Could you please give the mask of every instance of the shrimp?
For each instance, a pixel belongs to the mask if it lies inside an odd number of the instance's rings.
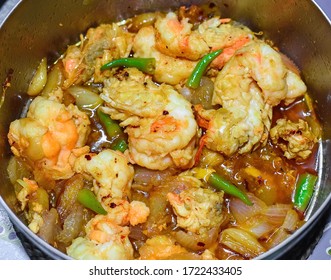
[[[114,119],[121,121],[120,125],[127,128],[125,130],[128,134],[129,149],[128,154],[131,162],[155,170],[163,170],[169,167],[174,166],[178,168],[184,168],[191,167],[194,162],[195,147],[197,135],[197,125],[191,108],[191,104],[172,87],[166,84],[156,85],[150,78],[134,68],[124,70],[121,77],[114,77],[105,81],[105,86],[100,96],[106,103],[102,110]]]
[[[146,241],[144,245],[140,247],[139,252],[140,256],[140,260],[151,260],[170,259],[175,255],[183,253],[187,253],[187,250],[183,247],[177,244],[173,238],[167,235],[159,235],[151,238],[147,240]]]
[[[72,104],[67,107],[61,103],[38,96],[31,103],[26,117],[12,122],[9,129],[8,137],[11,149],[15,156],[23,158],[32,168],[35,175],[39,174],[46,178],[57,180],[70,178],[74,173],[72,167],[77,157],[89,151],[89,147],[85,146],[90,129],[90,122],[88,116]]]
[[[88,81],[92,76],[95,82],[102,82],[105,76],[100,71],[100,67],[104,64],[114,59],[128,56],[132,48],[133,38],[133,34],[128,32],[124,27],[120,27],[117,23],[113,24],[102,24],[95,28],[90,28],[87,33],[85,38],[81,38],[80,45],[74,45],[69,47],[63,59],[62,60],[65,72],[66,79],[64,82],[64,87],[67,88],[73,84],[77,84]]]
[[[230,59],[234,54],[238,50],[250,42],[256,40],[253,32],[247,27],[237,23],[230,20],[225,22],[221,19],[217,17],[213,17],[199,25],[198,31],[201,36],[211,50],[217,50],[221,49],[222,53],[211,63],[211,67],[218,68],[222,68]]]
[[[150,26],[141,28],[134,38],[133,46],[134,56],[139,57],[147,58],[151,57],[155,58],[156,62],[155,72],[153,75],[153,79],[157,82],[162,83],[166,83],[172,85],[176,85],[184,81],[189,77],[193,70],[197,62],[188,60],[183,58],[177,58],[161,53],[156,47],[156,31],[153,26]]]
[[[222,220],[222,214],[223,192],[213,192],[212,190],[199,187],[195,187],[186,189],[179,193],[179,194],[171,192],[166,195],[177,217],[177,225],[191,232],[199,234],[203,234],[215,227],[219,226]]]
[[[282,101],[289,102],[302,95],[306,92],[306,87],[300,77],[285,66],[279,53],[262,41],[254,41],[239,49],[219,73],[215,81],[215,88],[212,101],[214,105],[221,105],[222,108],[215,110],[204,110],[198,107],[198,114],[204,119],[208,121],[206,136],[204,140],[207,147],[212,150],[221,152],[226,155],[230,156],[236,152],[242,153],[246,153],[266,144],[270,129],[272,114],[272,108],[277,105]]]
[[[207,44],[202,37],[200,33],[196,31],[192,31],[193,25],[188,22],[190,20],[187,18],[183,18],[180,22],[178,19],[176,13],[170,12],[164,17],[158,17],[155,23],[156,35],[156,49],[157,49],[164,54],[174,57],[180,57],[185,58],[191,60],[196,60],[200,59],[203,55],[209,52],[209,48]]]
[[[90,153],[80,156],[75,162],[74,168],[75,172],[84,174],[90,176],[94,179],[94,190],[98,199],[107,209],[111,208],[112,199],[117,198],[123,199],[129,195],[134,173],[133,167],[128,162],[127,158],[120,152],[107,149],[102,151],[98,154]]]
[[[309,157],[315,144],[319,141],[311,130],[307,122],[306,122],[301,119],[296,123],[289,120],[283,119],[279,119],[274,127],[271,129],[270,134],[273,143],[279,146],[283,150],[285,158],[291,159],[295,158],[306,159]]]
[[[67,249],[67,254],[76,259],[96,259],[105,260],[109,259],[116,260],[128,260],[133,259],[133,248],[128,236],[130,232],[128,226],[123,226],[117,223],[116,219],[113,219],[112,215],[97,215],[89,221],[85,226],[86,236],[76,238]]]

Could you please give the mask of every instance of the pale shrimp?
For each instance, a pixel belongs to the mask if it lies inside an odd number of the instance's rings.
[[[198,60],[210,50],[207,44],[198,31],[192,31],[193,24],[189,23],[189,18],[184,18],[180,21],[175,13],[170,12],[164,17],[159,16],[155,22],[156,36],[156,48],[161,52],[165,54],[176,58],[178,57],[185,58],[191,60]]]
[[[126,260],[133,259],[133,248],[128,236],[130,231],[128,226],[123,226],[120,224],[110,216],[106,215],[97,215],[89,221],[85,227],[86,235],[85,237],[77,237],[67,249],[68,255],[76,259],[93,259],[108,260],[110,259],[115,260]]]
[[[171,192],[167,194],[167,198],[171,205],[177,217],[177,225],[186,230],[198,234],[203,234],[207,232],[211,229],[219,226],[222,220],[222,214],[223,192],[215,192],[209,189],[198,187],[194,187],[183,190],[179,193],[173,193]]]
[[[90,129],[90,122],[88,116],[72,104],[66,107],[64,104],[38,96],[31,103],[26,117],[12,122],[9,129],[8,137],[11,149],[15,156],[23,158],[32,168],[35,175],[39,174],[46,178],[57,180],[70,178],[74,173],[72,168],[75,160],[77,157],[88,152],[90,147],[85,146]]]
[[[164,54],[156,49],[156,32],[154,26],[149,26],[141,28],[134,38],[133,48],[134,56],[139,57],[148,58],[153,57],[156,61],[155,72],[153,75],[153,79],[157,82],[162,83],[166,83],[172,85],[176,85],[184,81],[189,77],[193,70],[197,62],[188,60],[183,58],[177,58]]]
[[[90,153],[80,156],[75,162],[74,168],[75,172],[84,174],[93,178],[94,182],[94,191],[99,201],[103,203],[107,208],[111,208],[112,199],[117,198],[125,198],[129,195],[134,173],[133,167],[129,163],[124,154],[118,151],[106,149],[97,154],[93,153]]]
[[[172,87],[166,84],[156,85],[150,78],[134,68],[124,70],[121,77],[114,77],[105,81],[105,86],[100,96],[105,101],[105,105],[102,109],[114,119],[121,121],[120,125],[123,126],[128,134],[129,150],[128,154],[131,162],[152,169],[163,170],[169,167],[174,166],[178,168],[187,168],[193,165],[197,132],[198,128],[191,108],[191,104]]]
[[[293,122],[289,120],[283,119],[278,119],[276,125],[271,129],[270,134],[272,142],[280,147],[283,152],[285,157],[289,159],[294,159],[292,158],[301,159],[307,159],[311,155],[314,145],[318,142],[318,138],[314,134],[308,124],[308,123],[301,119],[297,122]]]
[[[217,50],[221,49],[222,53],[212,62],[211,67],[222,68],[230,59],[234,54],[238,50],[244,46],[248,43],[256,39],[254,33],[247,27],[232,21],[230,19],[226,21],[217,17],[214,17],[200,24],[198,28],[198,32],[211,50]]]
[[[64,87],[68,87],[73,84],[78,84],[82,82],[85,82],[93,77],[95,82],[102,82],[105,74],[100,71],[100,67],[104,64],[114,59],[128,56],[132,48],[133,38],[133,34],[128,32],[125,28],[115,23],[113,24],[102,24],[95,28],[90,28],[87,33],[85,38],[81,38],[81,41],[79,45],[74,45],[69,47],[62,61],[64,66],[66,80],[64,82]]]
[[[187,252],[187,250],[183,247],[177,244],[174,238],[171,237],[167,235],[158,235],[146,240],[145,244],[139,249],[140,259],[141,260],[153,260],[170,259],[174,256],[178,254],[188,253]]]
[[[215,88],[212,102],[215,105],[222,105],[221,109],[205,111],[198,107],[198,112],[201,117],[207,121],[207,131],[203,140],[207,147],[213,150],[221,152],[226,155],[231,155],[236,152],[245,153],[250,151],[266,143],[270,130],[272,114],[272,108],[277,105],[282,101],[289,102],[298,97],[303,95],[306,91],[306,87],[300,77],[285,66],[279,53],[262,41],[254,41],[239,49],[235,54],[219,73],[215,81]],[[296,75],[295,80],[292,75]]]

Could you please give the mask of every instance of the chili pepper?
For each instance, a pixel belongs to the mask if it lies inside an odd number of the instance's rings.
[[[215,172],[214,172],[212,173],[211,173],[208,179],[208,183],[217,189],[222,190],[226,193],[236,197],[238,198],[246,204],[250,206],[254,205],[253,204],[248,197],[245,192],[244,192],[226,180],[221,177]]]
[[[245,192],[244,192],[226,180],[216,173],[213,169],[195,168],[191,170],[191,171],[196,178],[201,179],[202,179],[209,184],[218,190],[221,190],[230,195],[234,196],[238,198],[246,204],[250,206],[254,205],[253,204],[248,197]]]
[[[83,188],[85,189],[82,189],[78,192],[77,199],[81,204],[87,208],[88,208],[99,214],[107,215],[107,211],[103,208],[101,204],[97,199],[93,192],[91,190],[87,189]]]
[[[202,59],[198,62],[190,76],[186,84],[186,86],[194,89],[198,88],[200,84],[201,79],[205,72],[208,66],[222,51],[223,50],[219,50],[212,52],[202,57]]]
[[[314,190],[315,184],[317,180],[318,176],[308,173],[304,173],[299,175],[296,185],[294,199],[294,204],[295,208],[301,212],[305,211],[312,197]]]
[[[102,71],[108,69],[118,67],[133,67],[147,74],[154,74],[155,70],[155,65],[156,61],[155,58],[137,58],[130,57],[126,58],[122,58],[111,61],[105,64],[100,68]]]
[[[123,139],[124,133],[122,129],[116,121],[111,119],[110,116],[104,113],[99,109],[97,109],[97,114],[101,123],[104,127],[108,136],[113,140],[113,143],[111,147],[114,150],[118,150],[122,152],[126,150],[128,146],[125,140]]]

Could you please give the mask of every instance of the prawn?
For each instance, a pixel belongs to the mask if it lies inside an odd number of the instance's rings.
[[[107,149],[97,154],[93,153],[88,153],[79,157],[75,162],[74,168],[75,172],[83,174],[93,178],[94,184],[94,191],[99,201],[101,201],[108,211],[112,208],[112,199],[117,198],[123,199],[129,195],[134,173],[133,167],[129,163],[126,157],[120,152]]]
[[[46,178],[57,180],[70,178],[74,173],[72,166],[77,157],[88,152],[90,147],[85,146],[90,129],[90,122],[88,117],[85,113],[80,111],[76,106],[71,104],[66,107],[65,105],[53,100],[49,100],[38,95],[31,103],[26,118],[19,119],[12,122],[9,129],[8,137],[11,149],[15,156],[23,158],[32,168],[35,175],[39,174]]]
[[[79,44],[70,46],[62,60],[65,72],[65,76],[64,87],[67,88],[74,84],[78,84],[82,82],[85,82],[93,77],[95,82],[102,82],[105,77],[104,73],[100,72],[100,67],[108,61],[122,57],[126,57],[129,55],[132,48],[133,38],[133,34],[129,32],[124,28],[115,23],[113,24],[102,24],[95,28],[90,28],[87,33],[85,38],[82,37]]]
[[[204,119],[208,121],[208,125],[204,142],[209,149],[221,152],[226,155],[231,155],[236,152],[242,153],[246,153],[266,143],[270,130],[272,114],[272,108],[277,105],[282,101],[287,103],[302,95],[306,92],[306,87],[300,77],[286,67],[282,60],[281,56],[278,52],[262,41],[254,41],[239,49],[219,73],[215,80],[215,87],[212,102],[215,105],[221,105],[222,108],[215,110],[204,110],[198,107],[198,114]]]
[[[174,166],[178,168],[185,168],[193,166],[198,127],[193,114],[190,103],[171,86],[166,84],[156,85],[151,79],[138,70],[133,68],[128,68],[123,72],[121,77],[114,77],[105,81],[105,86],[100,96],[105,102],[105,106],[102,108],[105,113],[109,114],[112,119],[121,120],[120,126],[125,127],[125,131],[128,135],[129,150],[128,155],[131,162],[155,170],[163,170],[169,167]]]

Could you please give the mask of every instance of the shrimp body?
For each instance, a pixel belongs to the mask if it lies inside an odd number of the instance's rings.
[[[163,53],[156,48],[156,31],[153,26],[150,26],[141,28],[134,38],[133,46],[133,50],[136,57],[140,57],[147,58],[151,57],[155,58],[156,62],[155,72],[153,75],[153,79],[157,82],[162,83],[166,83],[172,85],[176,85],[184,81],[189,77],[193,70],[197,62],[193,61],[183,58],[179,58],[167,55]]]
[[[178,19],[176,13],[170,12],[164,17],[158,17],[155,23],[156,35],[156,48],[161,52],[167,55],[174,57],[180,57],[185,58],[191,60],[196,60],[200,59],[203,55],[209,52],[209,48],[207,44],[203,39],[201,35],[196,31],[192,31],[193,25],[188,22],[189,18],[183,18],[180,22]]]
[[[221,105],[222,109],[205,111],[201,109],[199,114],[209,122],[205,140],[207,147],[213,150],[221,152],[227,155],[231,155],[236,152],[245,153],[265,144],[270,130],[272,114],[272,108],[277,105],[282,101],[289,102],[302,95],[306,92],[306,87],[299,76],[287,69],[279,53],[263,42],[255,41],[239,49],[219,73],[215,81],[215,88],[212,102],[215,105]]]
[[[125,28],[121,27],[114,23],[115,24],[102,24],[95,28],[90,28],[87,33],[85,38],[82,38],[80,46],[73,45],[69,47],[62,61],[63,63],[66,78],[64,82],[64,87],[68,87],[74,84],[78,84],[82,82],[85,82],[93,77],[95,82],[102,82],[105,77],[99,68],[104,64],[114,59],[128,56],[132,48],[133,34],[128,32]]]
[[[136,69],[127,69],[124,79],[113,78],[106,81],[105,86],[101,98],[106,102],[106,106],[103,108],[104,112],[110,114],[111,118],[116,119],[121,121],[120,125],[126,127],[125,131],[128,133],[129,149],[129,157],[132,162],[150,169],[156,169],[163,170],[169,167],[174,166],[181,168],[190,167],[193,163],[197,130],[197,125],[189,102],[170,86],[165,84],[157,85],[149,78]]]
[[[133,249],[130,241],[128,237],[129,233],[129,227],[118,224],[111,216],[106,215],[97,215],[88,222],[85,228],[86,232],[86,237],[77,237],[67,249],[68,255],[76,259],[97,259],[104,260],[109,259],[124,260],[133,259]]]
[[[94,190],[99,201],[108,207],[112,207],[109,206],[114,198],[125,198],[130,192],[134,171],[132,166],[128,162],[127,158],[120,152],[106,149],[98,154],[91,153],[80,156],[75,162],[74,169],[77,173],[85,174],[92,177],[94,181]]]
[[[75,160],[78,156],[89,151],[89,148],[85,145],[90,129],[90,122],[87,115],[79,110],[76,106],[72,105],[66,106],[53,100],[49,100],[43,97],[36,97],[31,103],[26,117],[12,122],[9,129],[8,137],[11,149],[15,156],[24,158],[33,169],[34,172],[41,173],[48,178],[55,179],[65,179],[71,177],[74,173],[72,167]]]
[[[193,233],[202,234],[219,225],[222,220],[222,214],[223,192],[214,192],[208,189],[194,187],[184,190],[178,194],[169,192],[167,197],[177,217],[177,225]]]

